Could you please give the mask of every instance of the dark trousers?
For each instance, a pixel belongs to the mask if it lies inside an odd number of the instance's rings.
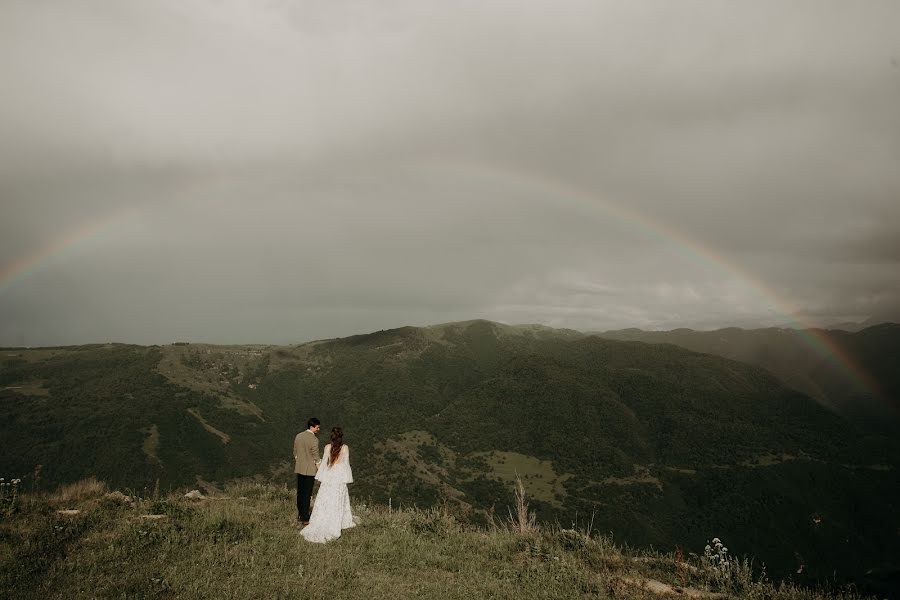
[[[315,477],[311,475],[305,475],[297,474],[297,502],[298,518],[302,521],[309,521],[310,517],[310,509],[311,497],[315,481]]]

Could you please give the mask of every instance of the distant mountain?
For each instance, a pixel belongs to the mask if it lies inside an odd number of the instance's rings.
[[[658,344],[672,344],[697,352],[712,354],[761,366],[774,374],[790,386],[816,399],[829,408],[863,426],[887,433],[900,433],[900,324],[884,323],[854,333],[837,330],[802,330],[775,328],[749,330],[729,328],[712,331],[696,331],[688,329],[665,331],[648,331],[629,329],[599,333],[603,338]],[[860,372],[875,385],[860,384]],[[847,363],[854,365],[852,374],[848,374]]]
[[[892,324],[900,323],[900,314],[896,314],[888,315],[884,314],[870,317],[860,322],[847,322],[829,325],[826,329],[835,330],[839,330],[851,332],[858,332],[870,327],[885,324]]]
[[[757,366],[668,345],[611,340],[564,330],[473,321],[422,328],[409,327],[293,346],[215,346],[188,344],[154,347],[111,345],[0,351],[0,433],[4,442],[0,475],[21,478],[39,489],[91,475],[145,494],[155,486],[213,486],[237,477],[292,482],[291,442],[309,415],[317,415],[327,427],[340,422],[353,449],[356,497],[397,504],[444,505],[477,522],[494,511],[505,514],[516,474],[521,475],[542,519],[592,526],[634,546],[701,548],[713,535],[726,539],[733,552],[756,555],[773,576],[863,578],[868,569],[900,566],[897,533],[900,523],[900,442],[861,430]]]

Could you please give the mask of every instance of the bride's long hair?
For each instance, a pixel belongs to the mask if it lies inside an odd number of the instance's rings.
[[[331,429],[330,437],[331,443],[329,467],[333,466],[339,455],[343,446],[343,432],[341,426],[336,426]]]

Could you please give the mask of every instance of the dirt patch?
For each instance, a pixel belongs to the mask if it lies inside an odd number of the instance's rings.
[[[160,464],[157,454],[160,438],[159,430],[156,424],[152,424],[149,428],[140,429],[145,435],[142,445],[142,450],[151,462],[158,464]]]
[[[667,597],[671,596],[700,599],[720,599],[728,597],[724,594],[717,593],[691,588],[674,586],[652,579],[648,579],[625,577],[620,580],[630,587],[643,590],[657,596]]]
[[[662,468],[672,472],[689,475],[696,475],[698,470],[693,469],[668,466],[662,466]]]
[[[597,483],[604,485],[617,485],[621,486],[630,485],[652,485],[662,490],[663,486],[661,481],[656,477],[651,474],[648,467],[641,465],[634,465],[636,471],[633,475],[625,477],[612,477],[606,478]]]
[[[50,390],[44,387],[44,382],[39,380],[35,380],[33,381],[23,382],[1,388],[4,390],[8,390],[24,396],[35,397],[50,397]]]
[[[220,438],[221,442],[226,445],[231,440],[229,435],[214,427],[210,424],[194,409],[187,409],[187,412],[197,420],[206,431]]]
[[[254,403],[229,395],[220,397],[221,407],[232,410],[244,416],[252,416],[257,418],[261,421],[265,422],[262,409]]]
[[[740,463],[742,466],[751,467],[758,467],[773,466],[782,463],[799,459],[799,457],[791,454],[784,453],[780,454],[769,454],[761,455]]]

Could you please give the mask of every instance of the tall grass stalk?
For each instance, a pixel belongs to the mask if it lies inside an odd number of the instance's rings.
[[[527,500],[524,486],[518,473],[516,473],[516,485],[514,506],[508,509],[509,514],[508,519],[508,523],[511,530],[520,534],[525,534],[537,531],[537,517],[529,508],[529,504]]]

